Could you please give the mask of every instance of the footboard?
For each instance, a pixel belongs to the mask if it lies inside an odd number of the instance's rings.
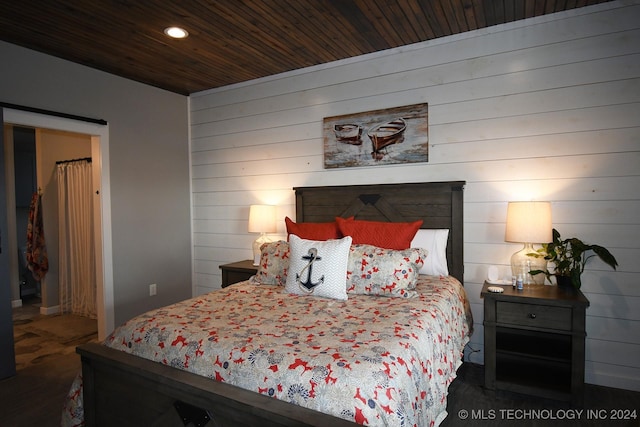
[[[236,387],[138,357],[94,343],[88,343],[77,348],[77,352],[81,355],[84,386],[83,393],[86,426],[183,426],[190,423],[195,426],[205,426],[210,421],[209,425],[218,427],[225,426],[354,426],[351,422]]]

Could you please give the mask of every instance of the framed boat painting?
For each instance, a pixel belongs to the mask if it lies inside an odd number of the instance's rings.
[[[324,165],[325,169],[334,168],[384,165],[393,164],[427,162],[429,153],[428,120],[428,103],[386,109],[324,118],[323,123],[324,149]]]

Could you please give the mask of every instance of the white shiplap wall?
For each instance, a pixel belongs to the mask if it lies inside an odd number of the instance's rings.
[[[614,2],[477,31],[191,95],[195,294],[220,288],[219,264],[251,258],[251,241],[257,236],[247,233],[248,205],[256,203],[278,204],[280,217],[295,216],[293,186],[465,180],[465,286],[472,302],[476,328],[466,356],[470,361],[483,363],[482,301],[478,295],[489,265],[498,265],[506,275],[510,255],[520,247],[503,242],[506,205],[509,200],[552,200],[554,225],[565,237],[574,235],[609,248],[621,264],[616,273],[594,260],[583,277],[583,290],[592,303],[587,313],[587,382],[640,391],[640,190],[640,4]],[[429,103],[430,158],[428,163],[367,168],[323,169],[322,118],[332,116],[425,102]]]

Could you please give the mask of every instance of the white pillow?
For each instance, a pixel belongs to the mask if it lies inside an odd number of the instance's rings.
[[[340,300],[347,300],[346,283],[346,275],[349,252],[352,241],[350,236],[339,239],[320,241],[302,239],[292,233],[289,237],[290,253],[289,267],[286,280],[285,291],[292,294],[332,298]]]
[[[447,263],[446,252],[449,229],[419,229],[412,241],[411,248],[423,248],[427,250],[428,254],[422,267],[419,274],[441,276],[448,276],[449,274]]]

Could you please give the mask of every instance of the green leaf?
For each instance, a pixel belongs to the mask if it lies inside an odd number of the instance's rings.
[[[571,271],[571,276],[572,284],[575,289],[580,289],[581,287],[581,272],[578,270],[576,270],[575,269]]]
[[[617,261],[613,255],[605,248],[601,246],[597,245],[592,245],[591,249],[597,254],[600,259],[615,270],[618,265]]]
[[[553,241],[542,246],[546,251],[545,259],[555,264],[554,276],[570,276],[574,287],[578,289],[581,287],[581,274],[584,270],[585,266],[590,258],[597,256],[604,262],[615,270],[618,265],[617,261],[613,255],[605,248],[601,246],[585,244],[582,240],[574,237],[562,240],[559,232],[554,228],[552,232],[553,237]],[[546,275],[548,278],[551,274],[547,271]],[[529,256],[536,256],[532,254]]]

